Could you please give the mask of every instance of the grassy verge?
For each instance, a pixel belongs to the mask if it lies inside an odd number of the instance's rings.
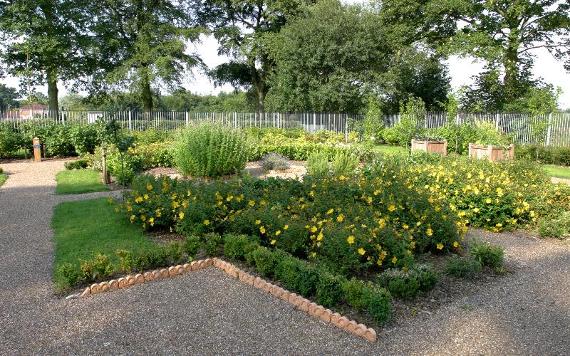
[[[59,172],[56,177],[57,185],[56,190],[56,194],[76,194],[94,192],[105,191],[109,189],[101,182],[101,173],[88,169],[82,169],[78,170],[70,170]]]
[[[570,179],[570,167],[559,166],[553,165],[544,165],[544,167],[548,175],[552,177]]]
[[[7,179],[8,178],[6,174],[2,173],[0,173],[0,186],[2,186],[5,182]]]
[[[112,264],[116,266],[118,262],[115,252],[119,249],[138,251],[154,248],[156,244],[147,238],[140,227],[131,224],[122,216],[116,213],[113,206],[105,199],[97,199],[84,201],[60,203],[55,209],[52,224],[55,234],[55,281],[60,290],[69,287],[61,275],[58,275],[58,267],[65,263],[79,265],[80,261],[90,259],[97,253],[109,255]]]

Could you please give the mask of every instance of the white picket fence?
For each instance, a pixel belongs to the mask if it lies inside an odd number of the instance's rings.
[[[311,132],[326,130],[346,134],[357,127],[365,115],[338,113],[241,113],[236,112],[214,113],[181,112],[165,111],[150,112],[126,111],[115,112],[95,111],[60,111],[55,119],[47,112],[34,112],[33,117],[21,117],[16,113],[4,114],[0,112],[0,123],[4,122],[16,127],[31,122],[47,125],[54,122],[62,124],[73,123],[93,123],[99,119],[107,120],[114,119],[125,129],[134,130],[158,129],[171,130],[206,121],[219,122],[237,128],[257,127],[262,128],[299,128]],[[515,113],[461,113],[451,116],[444,112],[429,112],[420,123],[426,128],[437,128],[452,122],[458,124],[473,124],[481,121],[493,123],[498,130],[509,135],[518,143],[538,143],[555,146],[570,146],[570,113],[554,113],[542,115],[534,115]],[[385,115],[381,119],[387,128],[400,122],[400,115]]]

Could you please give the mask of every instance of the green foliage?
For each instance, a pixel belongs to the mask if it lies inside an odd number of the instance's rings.
[[[385,322],[390,318],[392,310],[390,293],[385,289],[353,278],[343,283],[342,288],[345,301],[351,306],[358,310],[365,311],[369,313],[373,317],[375,321],[381,324]]]
[[[379,143],[382,138],[382,132],[384,128],[382,117],[382,113],[381,108],[378,102],[377,98],[370,97],[368,101],[368,106],[364,121],[363,126],[364,139],[371,141],[375,143]]]
[[[251,260],[254,262],[256,269],[261,275],[269,277],[274,274],[277,261],[274,253],[265,247],[261,246],[251,252]]]
[[[540,237],[564,238],[570,235],[570,212],[563,212],[559,217],[555,218],[546,218],[541,220],[539,224],[538,230]]]
[[[256,238],[245,235],[240,235],[226,234],[224,237],[224,256],[236,260],[244,260],[247,255],[257,248],[260,242]]]
[[[219,256],[222,254],[223,242],[223,237],[216,233],[208,233],[203,236],[203,244],[205,251],[208,256]]]
[[[184,249],[189,256],[192,257],[196,256],[196,255],[202,246],[203,245],[201,240],[200,237],[196,236],[188,236],[185,238],[184,245]]]
[[[315,177],[326,177],[329,173],[329,168],[328,155],[325,153],[320,151],[312,153],[308,158],[306,165],[308,174]]]
[[[472,278],[476,276],[481,270],[482,266],[481,262],[473,258],[469,257],[461,257],[454,255],[447,261],[446,268],[446,273],[452,276],[460,278]]]
[[[243,169],[250,155],[248,143],[245,136],[239,131],[228,128],[223,126],[210,124],[201,124],[194,127],[190,127],[183,131],[177,140],[174,152],[174,158],[176,165],[183,174],[199,177],[216,177],[229,174],[236,173]]]
[[[113,267],[110,260],[108,256],[98,253],[94,255],[93,259],[81,261],[80,265],[81,275],[81,279],[87,281],[94,281],[101,280],[110,276],[113,274]]]
[[[560,147],[536,145],[521,145],[516,147],[516,155],[517,159],[523,159],[537,161],[547,164],[551,164],[565,166],[570,166],[570,147]]]
[[[385,130],[384,134],[386,143],[396,143],[402,146],[409,147],[413,138],[424,135],[425,118],[426,112],[425,105],[422,99],[413,97],[400,105],[400,121],[392,127]]]
[[[349,151],[341,151],[336,153],[333,157],[331,164],[331,171],[334,176],[351,176],[356,174],[360,162],[359,157],[355,154]]]
[[[317,270],[311,265],[301,260],[286,254],[276,254],[278,257],[276,263],[274,272],[275,278],[282,282],[285,288],[296,292],[306,297],[309,297],[314,294],[318,278]]]
[[[79,160],[65,162],[64,165],[67,170],[73,170],[84,169],[88,167],[89,162],[85,159],[77,159]]]
[[[500,246],[496,246],[488,243],[476,242],[471,244],[470,249],[470,253],[473,258],[480,262],[483,266],[487,266],[496,270],[502,268],[504,263],[504,249]]]
[[[290,166],[289,162],[287,158],[279,154],[275,153],[267,153],[262,159],[261,165],[265,171],[276,170],[287,170]]]
[[[342,277],[334,274],[322,269],[318,271],[318,280],[316,284],[316,291],[315,295],[317,303],[326,307],[333,307],[340,303],[343,297],[343,293],[342,286],[345,281],[346,280]]]
[[[426,292],[432,289],[437,282],[438,277],[434,270],[431,267],[424,265],[415,266],[406,270],[398,269],[389,269],[381,273],[378,277],[378,281],[379,285],[386,288],[392,296],[404,299],[412,299],[417,296],[420,292]]]

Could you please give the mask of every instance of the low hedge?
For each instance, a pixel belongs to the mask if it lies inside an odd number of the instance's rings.
[[[558,147],[538,145],[518,145],[515,150],[517,159],[523,159],[535,161],[538,161],[545,164],[551,164],[563,166],[570,166],[570,147]]]

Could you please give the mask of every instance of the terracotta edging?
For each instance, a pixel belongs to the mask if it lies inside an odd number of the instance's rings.
[[[99,283],[95,283],[88,287],[80,294],[80,298],[84,298],[96,294],[127,288],[139,284],[172,277],[190,272],[200,270],[212,266],[217,268],[223,271],[230,276],[237,279],[243,283],[253,286],[266,292],[291,304],[296,308],[308,314],[313,317],[335,326],[348,332],[372,342],[377,341],[377,335],[375,330],[348,318],[338,313],[336,313],[301,296],[268,282],[260,277],[256,277],[238,268],[234,265],[230,263],[217,258],[194,261],[183,265],[178,265],[146,272],[142,274],[130,275],[121,278]]]

